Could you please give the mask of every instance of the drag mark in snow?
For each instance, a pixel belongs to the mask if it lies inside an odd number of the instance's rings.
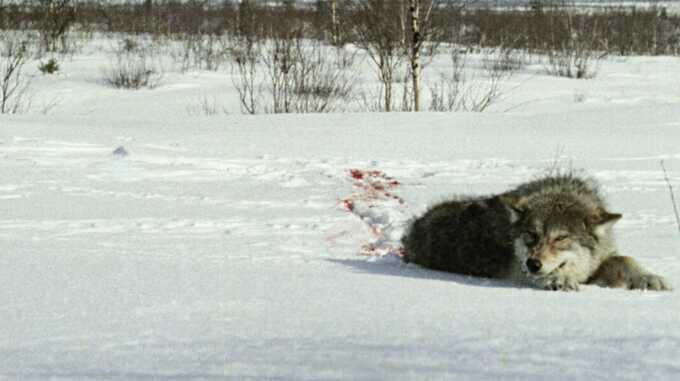
[[[395,193],[396,189],[401,185],[399,181],[378,170],[365,170],[353,168],[348,170],[348,176],[352,180],[356,191],[350,195],[341,199],[340,203],[343,209],[359,217],[369,228],[373,236],[371,241],[362,245],[361,255],[378,256],[392,255],[401,256],[403,252],[400,241],[404,228],[411,217],[411,214],[402,198]]]

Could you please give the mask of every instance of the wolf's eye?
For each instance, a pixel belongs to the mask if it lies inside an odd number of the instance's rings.
[[[554,240],[556,242],[562,242],[566,241],[569,237],[569,235],[565,234],[555,237]]]
[[[527,231],[522,234],[522,238],[526,245],[531,246],[535,245],[537,243],[538,239],[538,235],[536,233],[529,231]]]

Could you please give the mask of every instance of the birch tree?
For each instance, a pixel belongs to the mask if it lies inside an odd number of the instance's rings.
[[[331,0],[330,3],[331,11],[331,15],[332,41],[334,45],[338,46],[340,42],[340,34],[338,14],[337,4],[337,0]]]
[[[465,2],[459,1],[431,0],[409,0],[409,34],[408,45],[406,49],[406,53],[410,66],[410,72],[413,100],[413,111],[421,111],[421,74],[424,64],[421,57],[423,55],[426,45],[428,45],[430,56],[433,54],[446,31],[443,26],[449,24],[444,22],[435,22],[434,17],[437,12],[448,14],[444,10],[448,7],[462,8]]]

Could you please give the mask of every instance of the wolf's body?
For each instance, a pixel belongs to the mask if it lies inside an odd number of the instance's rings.
[[[632,258],[619,256],[614,240],[612,226],[622,215],[608,212],[594,182],[573,176],[566,175],[547,177],[523,184],[515,189],[500,195],[485,197],[458,198],[438,204],[414,221],[402,239],[405,251],[404,259],[431,269],[484,277],[513,280],[552,290],[577,290],[580,283],[597,284],[602,286],[638,289],[667,290],[671,287],[663,278],[645,271]]]

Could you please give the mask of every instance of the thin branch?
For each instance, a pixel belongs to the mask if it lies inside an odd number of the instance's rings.
[[[663,160],[661,160],[660,163],[662,169],[664,174],[664,178],[668,186],[673,207],[674,213],[678,227],[679,233],[680,231],[680,214],[679,214],[674,194],[673,188],[668,177],[668,175]]]

